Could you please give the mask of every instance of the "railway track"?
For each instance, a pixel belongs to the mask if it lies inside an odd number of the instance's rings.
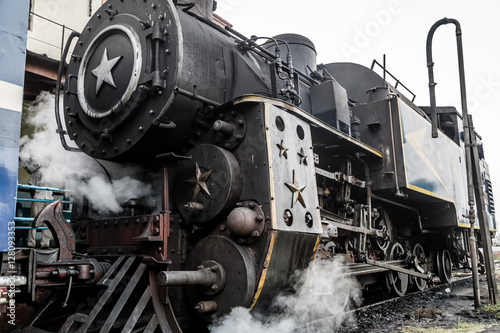
[[[431,308],[446,304],[446,298],[451,297],[458,299],[460,297],[450,296],[452,290],[460,290],[463,288],[471,288],[472,282],[472,275],[469,273],[464,273],[460,271],[454,272],[452,281],[448,283],[436,284],[440,282],[436,279],[435,284],[422,290],[417,290],[409,292],[404,296],[392,297],[387,297],[389,293],[379,293],[380,297],[369,301],[363,305],[347,311],[341,314],[331,316],[312,321],[296,329],[294,332],[324,332],[333,329],[337,332],[347,333],[364,331],[377,332],[391,332],[395,331],[397,326],[402,326],[404,322],[410,321],[409,326],[415,325],[415,320],[413,315],[414,311],[420,308]],[[460,300],[465,307],[469,304],[472,310],[474,305],[472,298],[472,288],[470,294],[470,301],[468,296],[461,297]],[[339,325],[340,320],[344,323]]]
[[[460,273],[456,275],[454,273],[454,279],[448,283],[436,284],[427,288],[423,290],[418,290],[412,291],[403,296],[397,297],[393,297],[363,305],[363,306],[347,311],[349,313],[358,313],[363,312],[369,309],[387,304],[396,302],[406,298],[415,297],[424,294],[433,292],[437,292],[442,290],[451,289],[458,285],[462,284],[469,281],[472,283],[472,274]],[[473,305],[473,302],[470,303]]]

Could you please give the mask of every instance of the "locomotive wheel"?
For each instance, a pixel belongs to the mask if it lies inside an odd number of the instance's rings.
[[[181,333],[182,331],[178,324],[166,291],[166,288],[158,286],[157,275],[158,277],[158,272],[149,269],[149,279],[150,283],[149,286],[151,293],[151,297],[154,308],[157,318],[158,323],[162,330],[168,329],[174,333]]]
[[[448,250],[442,250],[437,252],[437,267],[440,280],[443,283],[447,283],[451,282],[452,278],[452,260],[451,255]]]
[[[413,246],[412,253],[412,255],[417,258],[418,265],[424,269],[424,271],[427,271],[427,263],[425,253],[423,248],[421,244],[417,243]],[[425,289],[427,281],[425,279],[413,276],[411,278],[411,284],[414,289],[422,291]]]
[[[404,296],[408,288],[409,276],[406,274],[394,271],[388,271],[386,277],[387,285],[391,292],[397,296]],[[388,260],[400,260],[406,258],[406,252],[403,246],[399,242],[395,242],[389,247],[388,254]]]
[[[218,304],[217,309],[213,312],[201,313],[200,315],[209,321],[214,315],[220,317],[230,312],[233,307],[240,306],[250,306],[253,297],[253,293],[256,283],[256,276],[254,264],[252,258],[246,249],[229,238],[218,235],[213,235],[204,238],[197,243],[193,248],[186,263],[186,270],[196,270],[199,265],[207,261],[213,261],[218,263],[223,267],[226,277],[225,285],[218,285],[218,289],[208,291],[195,285],[185,287],[187,300],[193,308],[200,302],[212,301]]]

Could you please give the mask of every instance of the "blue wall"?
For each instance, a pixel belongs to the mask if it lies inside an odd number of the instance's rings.
[[[14,221],[17,187],[19,144],[24,77],[26,54],[26,47],[29,13],[29,0],[21,0],[5,1],[1,0],[0,5],[0,251],[8,251],[8,245],[9,227]]]

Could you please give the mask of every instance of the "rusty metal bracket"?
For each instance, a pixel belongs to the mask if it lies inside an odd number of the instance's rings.
[[[62,213],[61,200],[59,200],[44,208],[35,218],[33,222],[33,227],[43,227],[45,223],[52,233],[59,251],[59,255],[58,260],[68,260],[73,259],[73,254],[75,251],[75,234]]]
[[[160,215],[149,219],[148,224],[143,234],[133,239],[136,241],[157,241],[162,242],[162,246],[158,247],[162,260],[167,260],[168,253],[167,252],[168,239],[170,232],[170,216],[169,197],[168,170],[170,166],[176,165],[182,160],[192,158],[189,156],[181,156],[170,152],[165,154],[157,155],[156,159],[162,163],[162,210]]]
[[[164,231],[164,226],[168,226],[169,222],[164,220],[170,217],[164,214],[158,215],[149,218],[148,223],[145,229],[141,235],[132,239],[135,241],[142,241],[155,242],[155,241],[159,242],[163,241],[164,237],[168,237],[168,234],[165,235]]]

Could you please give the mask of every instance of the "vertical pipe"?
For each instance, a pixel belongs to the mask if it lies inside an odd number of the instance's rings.
[[[471,258],[471,262],[473,278],[473,283],[474,305],[475,309],[478,310],[480,309],[480,295],[479,284],[477,256],[477,247],[474,228],[474,224],[470,222],[470,235],[469,239]]]
[[[161,162],[162,164],[162,209],[161,213],[162,219],[163,237],[163,241],[161,245],[158,249],[162,255],[164,261],[168,258],[168,240],[170,233],[170,223],[169,190],[169,182],[168,169],[172,162],[168,159],[172,156],[169,154],[164,154]]]
[[[432,138],[438,138],[437,123],[436,99],[435,97],[435,86],[433,70],[434,63],[432,57],[432,42],[433,36],[435,31],[440,25],[448,23],[446,18],[438,21],[431,27],[428,33],[426,43],[427,65],[428,69],[429,83],[430,102],[431,114],[431,119],[432,131],[431,129]]]
[[[468,216],[471,226],[472,231],[470,237],[474,244],[471,243],[471,252],[473,251],[472,246],[476,244],[473,229],[475,222],[475,211],[473,163],[473,148],[471,137],[474,133],[471,129],[469,122],[465,81],[464,65],[462,41],[462,31],[459,23],[456,19],[443,18],[435,23],[431,28],[427,37],[427,63],[429,75],[429,85],[431,109],[432,133],[433,138],[437,138],[437,117],[434,86],[436,85],[433,74],[432,47],[432,38],[435,31],[439,26],[450,23],[454,24],[456,28],[457,52],[458,60],[461,101],[463,124],[463,130],[465,149],[467,180],[468,194],[469,212]],[[490,302],[496,304],[498,292],[496,289],[496,281],[491,270],[487,269],[487,275],[489,289],[493,291],[490,294]],[[487,224],[480,220],[481,233],[485,233],[489,230],[483,230],[485,224],[487,229]],[[477,265],[473,265],[472,269],[477,271]],[[474,252],[470,256],[475,256],[478,254]],[[484,204],[481,201],[478,205],[478,210],[480,205]],[[475,170],[477,175],[480,170]],[[487,267],[492,264],[487,262]]]
[[[463,64],[463,56],[461,38],[461,30],[459,22],[453,19],[443,18],[435,23],[428,32],[426,47],[427,55],[427,63],[429,78],[429,84],[431,111],[432,133],[433,138],[438,138],[437,123],[437,116],[435,96],[435,85],[433,72],[432,47],[432,40],[435,30],[440,26],[445,24],[452,23],[456,26],[457,45],[459,68],[461,98],[463,118],[464,140],[466,148],[465,150],[468,193],[469,215],[467,216],[471,225],[471,233],[470,237],[471,247],[471,252],[475,246],[475,236],[473,231],[473,227],[475,223],[473,182],[472,175],[472,167],[470,147],[470,141],[467,110],[465,84]],[[472,265],[474,285],[477,282],[477,265]]]
[[[169,209],[169,203],[168,182],[168,167],[167,162],[163,162],[162,165],[162,212],[167,212]]]

